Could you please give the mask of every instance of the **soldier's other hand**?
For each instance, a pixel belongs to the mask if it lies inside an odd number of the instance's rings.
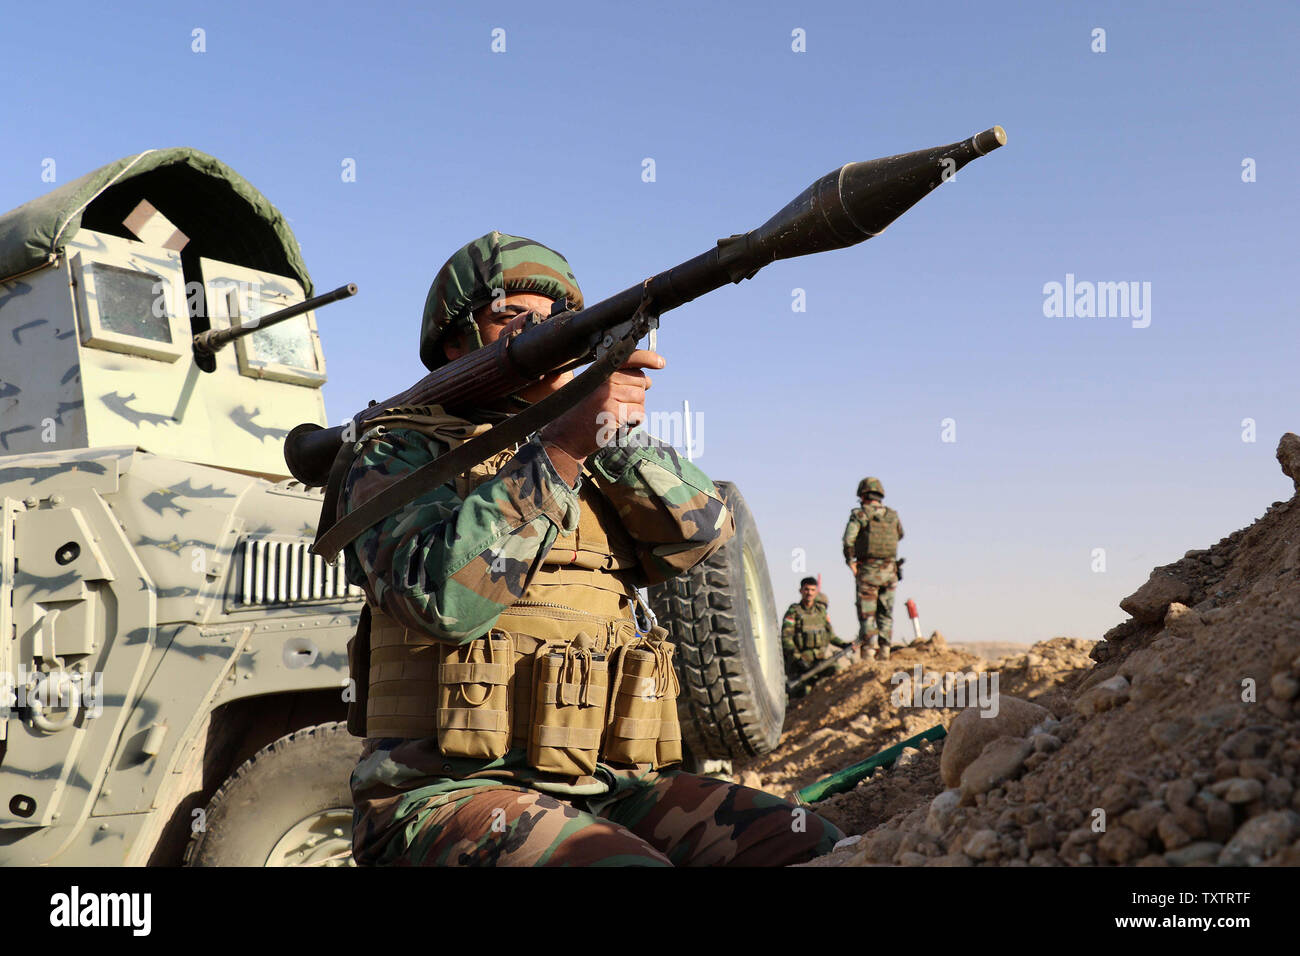
[[[554,445],[575,459],[583,460],[604,445],[612,444],[622,430],[631,428],[645,420],[645,393],[652,384],[651,378],[643,369],[662,369],[666,363],[663,357],[649,350],[637,350],[631,354],[627,362],[616,371],[587,398],[543,429],[541,435],[543,441]]]

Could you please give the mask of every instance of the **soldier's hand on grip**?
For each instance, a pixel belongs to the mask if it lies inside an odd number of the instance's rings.
[[[621,429],[634,427],[645,420],[645,393],[652,384],[651,378],[642,369],[662,369],[666,363],[662,356],[648,350],[637,350],[631,354],[627,362],[587,398],[543,429],[541,435],[543,441],[580,462],[616,438]]]

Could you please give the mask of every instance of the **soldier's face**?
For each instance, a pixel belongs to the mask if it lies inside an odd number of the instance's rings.
[[[818,592],[818,587],[814,584],[801,586],[800,591],[802,598],[802,602],[806,605],[811,605],[815,598]]]
[[[489,345],[507,333],[522,326],[529,311],[535,312],[544,317],[549,316],[553,301],[550,297],[534,293],[512,292],[476,311],[475,317],[484,346]],[[560,375],[547,376],[518,393],[528,402],[535,402],[556,390],[572,378],[572,372]],[[455,343],[448,342],[444,347],[449,360],[454,360],[466,354],[467,350],[463,341],[458,339]]]

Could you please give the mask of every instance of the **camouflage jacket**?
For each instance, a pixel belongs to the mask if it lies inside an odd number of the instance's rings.
[[[851,565],[856,562],[858,566],[857,576],[868,584],[882,585],[897,582],[897,560],[882,558],[855,558],[859,536],[864,533],[872,516],[883,513],[887,519],[892,518],[896,528],[897,538],[901,541],[905,535],[897,512],[880,502],[868,500],[851,511],[842,539],[843,552],[846,562]]]
[[[835,635],[828,617],[826,601],[820,594],[810,608],[805,608],[800,601],[790,605],[783,618],[781,635],[783,651],[787,657],[797,656],[807,661],[814,660],[830,643],[840,648],[852,642],[842,640]]]
[[[580,510],[578,490],[566,484],[536,437],[491,463],[494,473],[462,498],[453,482],[423,496],[358,537],[348,546],[347,577],[366,591],[367,600],[401,624],[450,642],[466,643],[488,632],[503,612],[525,594],[550,548],[577,528]],[[592,481],[602,497],[613,506],[637,551],[637,566],[630,570],[630,583],[638,586],[665,580],[691,568],[726,543],[734,533],[734,523],[715,486],[699,469],[637,428],[623,446],[608,446],[587,459],[580,483]],[[617,776],[598,767],[596,777],[560,778],[530,768],[523,748],[513,747],[503,758],[487,761],[441,756],[432,737],[416,739],[368,738],[351,782],[354,800],[369,807],[388,806],[395,812],[429,797],[446,798],[474,787],[519,784],[562,795],[607,793]],[[415,431],[397,429],[369,442],[347,476],[340,502],[342,514],[445,450],[443,443]]]
[[[522,445],[495,474],[462,499],[451,484],[423,496],[362,534],[348,546],[348,579],[364,589],[370,602],[404,625],[452,642],[465,643],[487,633],[503,610],[522,597],[547,553],[561,535],[572,534],[579,520],[579,494],[560,477],[537,438]],[[638,572],[631,577],[635,587],[656,583],[688,570],[723,545],[734,534],[734,524],[713,483],[699,469],[638,429],[622,447],[609,446],[589,458],[581,481],[594,481],[602,496],[613,505],[637,548]],[[341,514],[446,451],[442,444],[415,431],[396,430],[369,442],[348,475],[342,496]]]

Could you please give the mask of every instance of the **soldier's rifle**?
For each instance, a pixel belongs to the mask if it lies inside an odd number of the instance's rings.
[[[804,673],[797,678],[787,682],[786,687],[788,693],[813,677],[829,668],[841,658],[851,653],[857,653],[859,649],[858,643],[854,642],[840,650]]]
[[[293,428],[285,442],[285,457],[291,474],[306,486],[338,485],[351,458],[346,447],[365,433],[365,422],[396,406],[440,405],[451,411],[496,402],[549,375],[591,362],[590,366],[556,392],[403,478],[337,521],[325,514],[313,550],[328,560],[358,534],[421,495],[527,437],[580,402],[626,362],[639,340],[657,327],[659,315],[716,289],[752,277],[770,262],[851,246],[873,237],[972,160],[1006,144],[1005,132],[996,126],[957,143],[863,162],[849,163],[821,177],[757,229],[718,240],[715,247],[582,310],[569,309],[561,299],[546,318],[531,313],[522,328],[433,371],[410,388],[355,414],[349,422],[328,429],[309,422]]]

